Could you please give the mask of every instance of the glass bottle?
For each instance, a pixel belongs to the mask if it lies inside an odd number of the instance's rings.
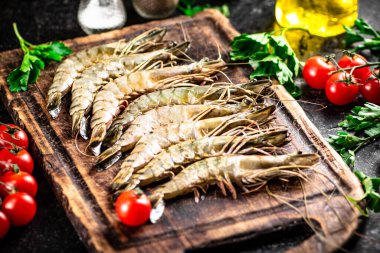
[[[81,0],[78,12],[78,20],[81,27],[87,34],[98,33],[106,31],[123,27],[126,22],[126,12],[122,0]]]
[[[148,19],[159,19],[167,17],[171,15],[175,10],[178,3],[178,0],[132,0],[133,6],[137,13],[141,16]]]
[[[334,36],[345,32],[343,25],[352,26],[358,15],[358,0],[277,0],[275,11],[276,18],[279,24],[284,27],[292,27],[303,28],[307,30],[312,34],[324,37]]]

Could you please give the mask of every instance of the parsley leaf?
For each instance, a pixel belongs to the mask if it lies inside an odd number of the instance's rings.
[[[357,133],[363,133],[364,137],[359,137],[343,131],[338,131],[336,135],[330,135],[328,141],[341,156],[346,163],[351,167],[354,167],[355,159],[355,152],[365,145],[375,140],[380,137],[380,106],[371,103],[367,103],[363,106],[357,106],[352,109],[352,113],[344,118],[346,119],[339,123],[339,126],[348,130],[351,130]],[[380,185],[380,178],[373,178],[366,176],[363,172],[355,171],[355,174],[359,179],[363,186],[365,193],[362,199],[358,200],[348,197],[348,200],[356,206],[363,215],[368,215],[368,210],[372,210],[376,212],[380,212],[380,194],[378,193]],[[366,202],[367,206],[365,210],[362,209],[360,203]]]
[[[178,9],[183,12],[186,16],[190,16],[191,17],[202,11],[206,9],[216,9],[220,11],[221,13],[227,17],[230,15],[229,8],[227,4],[225,4],[221,6],[212,6],[208,4],[202,5],[195,5],[196,1],[197,0],[180,0],[177,6]]]
[[[352,51],[356,52],[368,49],[375,52],[380,52],[380,32],[376,30],[362,18],[356,20],[352,28],[345,26],[343,27],[346,31],[345,40],[346,47],[360,42],[360,44],[356,45]]]
[[[57,61],[61,61],[63,57],[69,55],[72,51],[68,48],[61,42],[54,42],[37,45],[34,45],[24,40],[19,33],[16,25],[14,22],[13,27],[16,35],[20,43],[21,48],[24,52],[24,56],[21,65],[13,70],[7,77],[7,81],[10,87],[10,92],[15,92],[26,91],[28,87],[28,84],[32,84],[36,82],[41,70],[52,60]]]
[[[299,97],[301,93],[300,89],[294,84],[294,78],[299,74],[300,64],[298,59],[290,46],[282,35],[278,35],[278,36],[267,33],[259,33],[255,34],[243,34],[234,38],[231,44],[232,49],[230,53],[231,58],[233,61],[242,60],[248,60],[248,62],[254,70],[251,74],[249,78],[264,77],[275,77],[281,85],[282,84],[293,97]]]
[[[363,172],[359,171],[354,171],[355,175],[357,176],[363,187],[364,192],[364,196],[360,199],[359,200],[355,200],[351,198],[349,199],[351,202],[356,204],[356,206],[359,206],[360,202],[366,201],[367,207],[365,210],[359,209],[363,215],[368,216],[368,210],[372,210],[375,212],[380,212],[380,195],[378,191],[380,190],[380,178],[376,177],[373,178],[366,175]]]

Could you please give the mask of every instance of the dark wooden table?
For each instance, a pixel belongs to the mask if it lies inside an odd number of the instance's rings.
[[[17,22],[21,33],[29,42],[38,43],[47,41],[67,39],[85,35],[78,24],[76,15],[80,0],[13,0],[13,1],[0,1],[0,51],[17,48],[18,44],[11,27],[12,22]],[[45,180],[41,169],[37,165],[34,174],[39,182],[39,190],[36,198],[38,206],[38,211],[36,217],[30,225],[20,228],[13,228],[8,236],[0,241],[0,251],[9,253],[22,252],[85,252],[86,250],[56,199],[49,185]],[[274,21],[274,1],[246,0],[236,0],[232,1],[201,1],[213,4],[228,3],[231,13],[230,19],[234,26],[241,32],[250,33],[272,29]],[[336,132],[336,125],[354,106],[363,104],[363,100],[359,99],[354,103],[347,106],[339,107],[333,106],[326,101],[323,92],[309,90],[300,78],[298,82],[303,91],[303,95],[299,101],[310,118],[325,137]],[[230,246],[220,247],[212,251],[249,252],[278,252],[297,244],[304,238],[304,231],[297,230],[284,233],[277,233],[264,238],[248,239],[242,242],[231,242]],[[372,213],[368,219],[363,220],[357,232],[364,236],[355,236],[343,247],[352,252],[380,252],[380,232],[379,228],[380,220],[380,215]],[[377,141],[359,151],[356,167],[373,176],[380,175],[380,143]],[[380,30],[380,24],[377,18],[380,11],[380,3],[376,0],[359,0],[359,15],[367,20]],[[125,1],[128,15],[127,25],[148,22],[137,15],[131,6],[130,1]],[[11,119],[0,102],[0,121],[11,123]],[[303,101],[318,103],[328,106],[323,111],[316,111],[316,106],[301,102]],[[174,15],[180,15],[177,11]]]

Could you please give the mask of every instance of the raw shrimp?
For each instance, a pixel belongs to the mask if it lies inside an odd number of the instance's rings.
[[[275,107],[271,106],[255,111],[249,111],[236,114],[229,116],[220,117],[205,119],[197,121],[188,122],[173,124],[154,129],[152,133],[145,135],[139,140],[131,153],[125,160],[119,173],[119,176],[125,178],[121,182],[127,181],[134,171],[146,165],[155,155],[160,153],[162,150],[171,146],[187,140],[200,139],[204,137],[222,135],[222,134],[229,135],[243,134],[246,132],[237,128],[244,126],[252,125],[251,129],[247,128],[249,132],[262,130],[254,130],[255,127],[267,122]]]
[[[181,142],[166,149],[160,153],[143,168],[139,170],[139,167],[133,166],[133,160],[131,163],[127,158],[121,167],[121,171],[126,167],[132,168],[136,171],[128,182],[122,177],[116,177],[113,182],[112,189],[116,190],[121,188],[127,182],[126,190],[130,190],[139,185],[144,186],[175,174],[176,169],[192,162],[200,160],[207,157],[218,156],[228,154],[248,154],[257,153],[259,147],[266,151],[275,151],[277,147],[285,145],[289,141],[286,127],[267,131],[260,133],[252,134],[246,132],[244,136],[221,136],[205,137],[200,139]]]
[[[128,106],[114,121],[105,135],[106,136],[103,144],[106,146],[111,146],[118,139],[119,139],[122,133],[137,116],[153,108],[167,105],[182,104],[199,104],[212,101],[221,102],[233,102],[240,99],[240,100],[246,96],[251,97],[257,97],[268,93],[271,84],[269,80],[263,80],[261,81],[256,81],[245,84],[241,84],[230,86],[214,86],[210,85],[190,87],[185,87],[166,89],[146,94],[141,96],[131,103]],[[94,130],[93,137],[95,134],[98,138],[89,142],[91,143],[95,143],[95,147],[99,142],[103,141],[104,136],[99,134],[96,135]],[[104,135],[105,131],[103,129],[102,133]]]
[[[132,149],[142,136],[149,133],[154,129],[163,125],[198,120],[204,118],[209,118],[230,115],[249,109],[248,105],[238,104],[231,105],[178,105],[161,107],[151,110],[140,116],[138,116],[127,130],[116,143],[105,151],[98,157],[97,162],[102,163],[106,162],[105,165],[106,168],[110,166],[120,158],[122,153]]]
[[[106,83],[111,79],[135,70],[141,68],[143,69],[149,67],[151,62],[153,65],[155,61],[160,61],[165,62],[174,60],[176,56],[186,51],[190,44],[188,41],[172,48],[159,50],[147,53],[137,54],[130,55],[113,59],[105,62],[99,63],[84,71],[79,79],[76,79],[73,84],[72,91],[70,114],[72,117],[72,129],[74,137],[78,131],[81,130],[81,134],[85,139],[86,137],[83,121],[85,116],[90,112],[96,92]]]
[[[124,40],[90,48],[79,52],[69,57],[62,62],[57,69],[54,77],[53,82],[49,88],[48,94],[47,109],[54,120],[57,117],[60,111],[61,100],[70,90],[75,79],[88,67],[101,61],[114,57],[119,54],[127,55],[128,54],[148,51],[155,47],[156,43],[161,41],[166,33],[166,28],[154,28],[136,37],[128,42]]]
[[[96,96],[94,102],[94,106],[91,121],[92,134],[90,144],[95,152],[102,138],[105,136],[107,128],[112,122],[113,118],[120,112],[120,106],[126,103],[127,99],[131,97],[153,91],[159,89],[165,89],[182,82],[191,81],[203,81],[208,79],[212,75],[216,74],[218,69],[224,68],[225,64],[222,60],[211,61],[205,60],[186,65],[143,71],[134,72],[128,75],[122,76],[107,84],[102,88]]]
[[[213,184],[217,184],[224,195],[226,195],[225,186],[231,193],[233,198],[237,199],[237,193],[232,183],[234,183],[243,189],[244,191],[249,192],[248,188],[254,187],[256,188],[265,184],[270,180],[275,178],[284,179],[299,176],[298,170],[307,169],[316,164],[320,160],[317,154],[300,154],[295,155],[264,156],[260,155],[231,155],[208,158],[194,163],[184,169],[168,182],[156,188],[149,197],[152,203],[163,199],[167,200],[190,192],[194,192],[196,196],[196,200],[200,198],[197,188],[203,189],[209,185]]]

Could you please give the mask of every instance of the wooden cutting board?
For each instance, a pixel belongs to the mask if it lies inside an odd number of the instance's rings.
[[[10,93],[6,83],[6,75],[21,62],[21,50],[12,50],[0,54],[0,81],[1,99],[14,120],[25,128],[30,135],[32,142],[32,152],[38,164],[42,164],[44,172],[77,232],[90,251],[95,252],[181,252],[191,249],[204,248],[242,239],[263,236],[271,237],[271,232],[278,231],[304,223],[303,218],[305,214],[315,223],[328,240],[323,240],[314,234],[298,245],[288,250],[292,252],[331,252],[340,247],[352,234],[358,223],[358,212],[350,206],[341,192],[357,198],[361,197],[362,192],[359,182],[335,151],[330,147],[307,117],[297,102],[280,86],[274,87],[277,97],[268,102],[277,104],[280,109],[276,111],[276,123],[288,126],[292,136],[292,141],[287,147],[288,151],[318,152],[323,159],[317,167],[326,177],[310,172],[311,182],[303,184],[304,194],[300,182],[296,180],[285,186],[279,182],[270,184],[270,189],[277,194],[289,198],[289,203],[298,208],[299,212],[269,196],[265,190],[247,195],[240,195],[236,201],[229,197],[225,198],[213,187],[204,199],[196,204],[191,195],[176,199],[168,202],[163,218],[156,224],[149,224],[136,228],[127,228],[119,223],[114,212],[108,192],[109,183],[115,174],[118,166],[114,166],[111,170],[99,172],[93,169],[95,158],[81,155],[77,150],[70,133],[71,122],[68,112],[69,98],[64,99],[63,109],[58,120],[52,120],[46,110],[46,95],[58,64],[51,64],[43,72],[37,84],[29,86],[29,91],[21,93]],[[169,31],[166,38],[183,41],[182,28],[193,42],[189,54],[194,60],[204,57],[217,58],[219,45],[223,59],[228,60],[229,43],[238,33],[231,25],[227,19],[218,12],[210,10],[199,14],[195,18],[181,17],[128,27],[121,30],[64,41],[75,51],[120,39],[133,37],[145,30],[158,26],[166,26]],[[245,81],[247,75],[241,67],[228,68],[226,73],[236,82]],[[81,150],[85,149],[86,143],[80,139],[77,144]]]

